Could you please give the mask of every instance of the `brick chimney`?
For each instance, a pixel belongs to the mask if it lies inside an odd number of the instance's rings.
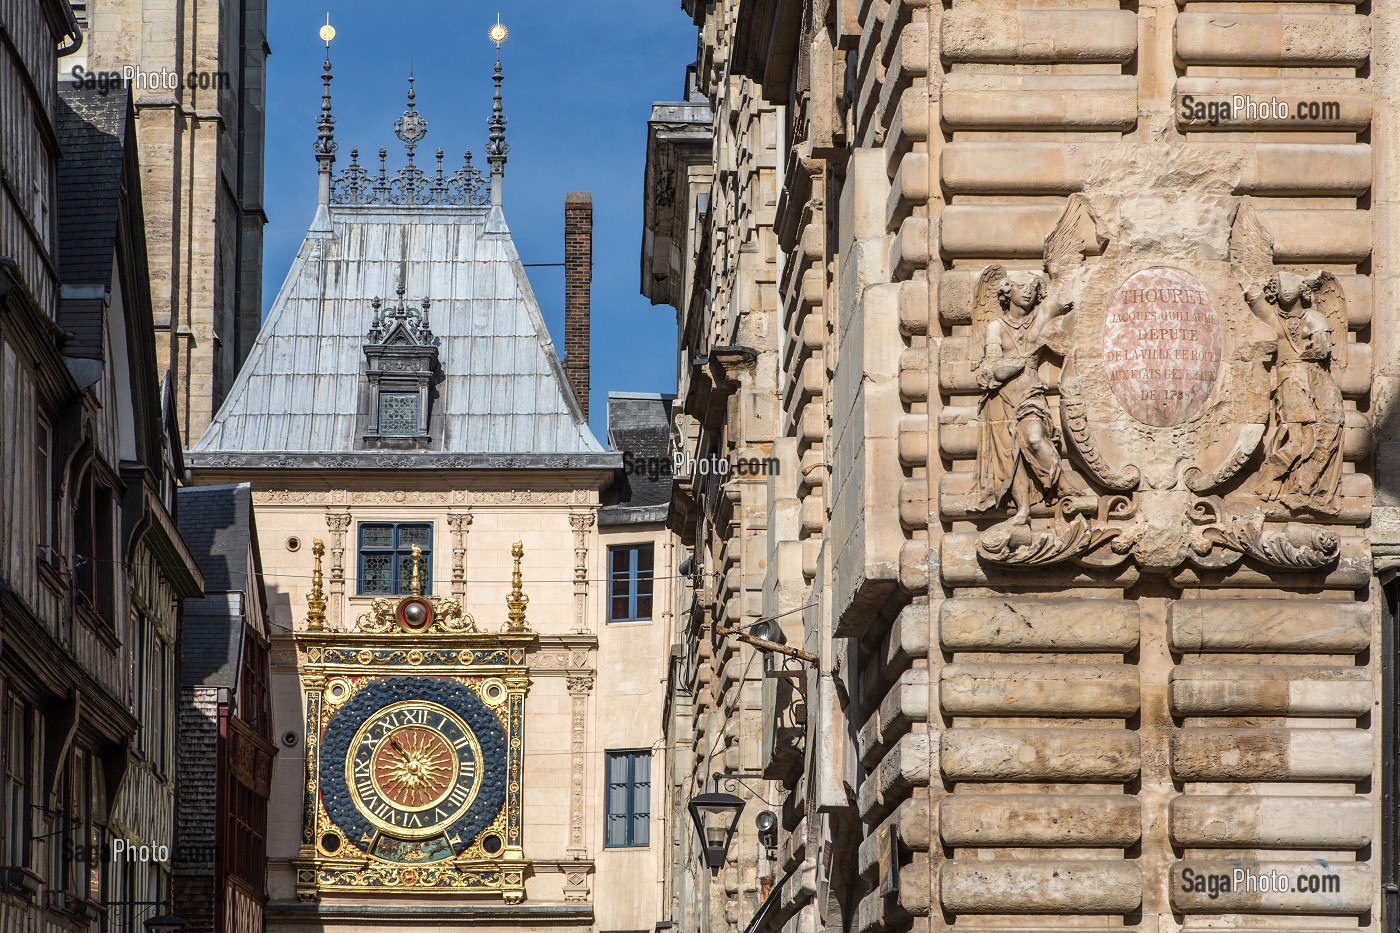
[[[565,210],[565,295],[564,318],[564,365],[568,381],[586,421],[589,411],[590,363],[590,333],[593,214],[591,196],[588,192],[571,192],[566,195]]]

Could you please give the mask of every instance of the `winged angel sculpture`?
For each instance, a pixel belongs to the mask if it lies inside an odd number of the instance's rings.
[[[980,275],[974,297],[971,361],[980,389],[976,511],[987,511],[1001,507],[1009,496],[1016,509],[1009,524],[1028,525],[1031,508],[1040,501],[1052,503],[1085,491],[1074,486],[1064,472],[1058,432],[1046,400],[1047,387],[1038,371],[1047,349],[1063,352],[1064,315],[1071,311],[1085,252],[1093,245],[1101,246],[1087,203],[1075,195],[1044,247],[1044,272],[1026,271],[1010,272],[998,263],[990,266]]]
[[[1246,303],[1262,321],[1276,330],[1278,342],[1270,420],[1265,439],[1265,458],[1261,468],[1262,496],[1294,510],[1306,509],[1323,514],[1336,514],[1340,509],[1339,493],[1342,471],[1342,436],[1346,416],[1338,380],[1344,363],[1347,334],[1346,300],[1336,276],[1323,270],[1309,277],[1273,268],[1273,240],[1246,200],[1238,209],[1231,236],[1231,251],[1251,280],[1245,292]]]

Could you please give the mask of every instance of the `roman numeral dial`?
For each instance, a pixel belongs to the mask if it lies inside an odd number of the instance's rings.
[[[354,734],[346,761],[346,783],[355,806],[373,825],[397,837],[413,839],[437,835],[462,815],[475,798],[483,765],[481,745],[467,723],[453,710],[431,701],[409,701],[390,705],[365,718]]]

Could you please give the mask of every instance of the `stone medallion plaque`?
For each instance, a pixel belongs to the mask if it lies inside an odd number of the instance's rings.
[[[1181,269],[1160,266],[1139,270],[1124,281],[1115,292],[1103,326],[1104,365],[1112,393],[1135,420],[1161,428],[1181,424],[1199,413],[1218,379],[1221,355],[1221,327],[1216,307],[1205,285],[1195,275]]]

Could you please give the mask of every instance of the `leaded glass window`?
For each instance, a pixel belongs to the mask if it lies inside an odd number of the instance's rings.
[[[359,594],[364,595],[395,595],[408,594],[412,568],[412,548],[416,543],[421,549],[420,576],[424,595],[431,593],[432,565],[432,523],[360,523],[359,528]]]
[[[419,434],[420,414],[420,394],[416,392],[379,392],[378,433],[383,436],[410,436]]]

